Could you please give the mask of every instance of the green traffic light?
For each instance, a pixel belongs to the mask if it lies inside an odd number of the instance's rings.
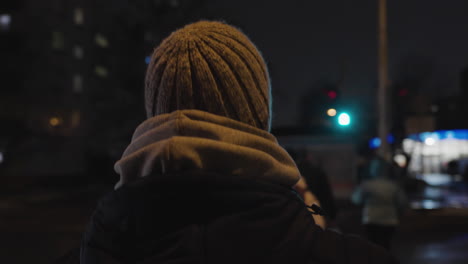
[[[350,115],[345,112],[344,112],[338,115],[338,124],[341,126],[346,126],[350,125],[351,121]]]

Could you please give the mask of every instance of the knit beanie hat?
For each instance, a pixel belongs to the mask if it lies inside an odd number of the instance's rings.
[[[249,39],[239,30],[229,25],[219,22],[201,21],[186,26],[174,32],[161,43],[154,51],[146,73],[145,86],[145,104],[148,118],[157,115],[185,109],[195,109],[230,118],[269,131],[271,121],[271,93],[269,77],[266,65],[260,53]]]

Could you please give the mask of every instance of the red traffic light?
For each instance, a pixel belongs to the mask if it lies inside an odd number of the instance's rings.
[[[327,90],[327,96],[331,99],[335,99],[337,96],[337,92],[333,90],[329,90],[328,92]]]
[[[406,89],[400,89],[398,92],[398,96],[403,97],[407,95],[408,95],[409,91]]]

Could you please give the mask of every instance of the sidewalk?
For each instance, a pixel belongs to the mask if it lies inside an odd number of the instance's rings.
[[[402,264],[447,264],[458,264],[467,263],[468,257],[468,209],[464,208],[460,209],[453,209],[424,210],[413,210],[403,219],[394,239],[392,252],[399,258]]]
[[[96,205],[97,200],[105,193],[112,189],[112,185],[95,184],[87,186],[85,184],[77,185],[72,183],[66,184],[45,184],[23,188],[8,189],[2,188],[0,195],[0,249],[0,263],[13,263],[17,264],[28,263],[52,263],[59,257],[73,249],[79,247],[83,231]]]
[[[420,192],[410,194],[411,202],[410,206],[414,209],[427,209],[456,208],[454,209],[468,208],[468,184],[460,179],[446,174],[426,174],[418,176],[418,179],[426,183]]]
[[[457,264],[468,263],[468,185],[460,179],[446,174],[428,174],[417,177],[427,184],[418,192],[409,194],[411,201],[410,205],[412,209],[402,220],[393,242],[393,253],[400,259],[402,264],[447,264]]]

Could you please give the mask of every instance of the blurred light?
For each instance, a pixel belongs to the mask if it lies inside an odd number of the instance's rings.
[[[74,57],[77,59],[82,59],[84,54],[83,49],[81,46],[77,45],[75,45],[73,50],[74,52]]]
[[[84,15],[83,8],[75,8],[74,11],[74,20],[75,24],[80,25],[82,25],[84,22]]]
[[[425,186],[423,193],[424,197],[428,198],[429,199],[436,199],[443,196],[441,188],[437,187],[427,186],[426,188]]]
[[[95,37],[95,41],[97,45],[103,48],[107,48],[109,46],[109,42],[105,36],[99,33],[97,33]]]
[[[412,139],[406,138],[407,139],[403,139],[402,145],[403,151],[407,152],[411,152],[411,150],[415,148],[415,147],[418,143]]]
[[[3,30],[8,30],[10,28],[11,20],[11,15],[7,14],[0,14],[0,28]]]
[[[424,142],[426,145],[430,146],[434,145],[436,141],[435,140],[434,138],[429,137],[425,139]]]
[[[406,153],[410,153],[412,162],[408,162],[408,169],[413,174],[433,172],[440,172],[445,170],[450,162],[458,159],[459,163],[456,167],[455,165],[452,173],[462,173],[465,167],[468,163],[468,130],[464,129],[465,130],[440,130],[431,132],[427,132],[408,135],[406,139],[403,140],[403,149]]]
[[[425,200],[417,201],[412,201],[410,204],[411,208],[416,209],[437,209],[441,207],[442,203],[437,201],[426,199]]]
[[[430,200],[424,200],[422,201],[421,202],[421,207],[424,209],[436,209],[441,207],[441,203],[436,201]]]
[[[0,152],[0,164],[3,163],[4,159],[4,157],[3,152]]]
[[[81,75],[79,74],[74,74],[73,79],[73,91],[76,93],[82,93],[83,91],[83,79]]]
[[[381,139],[377,137],[375,137],[369,140],[369,147],[372,149],[380,147],[381,143]],[[393,144],[395,140],[393,135],[391,134],[390,133],[387,137],[387,141],[389,144]]]
[[[426,132],[415,134],[409,134],[407,138],[417,141],[419,141],[424,142],[426,138],[432,138],[436,140],[453,139],[464,140],[468,140],[468,129],[459,129],[457,130],[440,130],[433,132]]]
[[[437,113],[439,110],[439,106],[434,104],[435,105],[431,105],[431,110],[433,113]]]
[[[106,77],[108,76],[108,72],[107,68],[103,67],[104,66],[97,65],[95,68],[95,72],[98,76],[102,77]]]
[[[420,139],[425,142],[427,140],[425,139],[431,138],[435,140],[435,141],[441,139],[441,138],[443,135],[442,133],[438,132],[424,132],[419,134]]]
[[[53,117],[49,119],[49,124],[54,127],[58,126],[60,123],[60,119],[56,117]]]
[[[408,94],[408,90],[406,89],[400,89],[398,92],[398,96],[403,97],[407,95]]]
[[[387,141],[389,144],[393,144],[395,141],[395,139],[393,135],[391,134],[390,133],[387,137]]]
[[[372,138],[369,142],[369,146],[372,150],[373,149],[380,147],[381,143],[381,142],[380,138],[376,137],[374,138]]]
[[[449,185],[452,181],[452,179],[450,175],[439,173],[430,173],[422,175],[422,180],[426,182],[428,184],[434,186],[438,186]]]
[[[407,159],[405,155],[401,154],[396,154],[393,159],[396,164],[398,164],[398,166],[402,168],[406,167],[407,163]]]
[[[333,90],[329,90],[331,91],[327,91],[327,96],[331,99],[335,99],[337,96],[337,92]]]
[[[75,110],[76,111],[73,111],[71,118],[71,124],[73,128],[74,126],[74,128],[79,126],[81,118],[81,113],[79,111]]]
[[[351,120],[349,114],[345,113],[341,113],[338,117],[338,124],[342,126],[346,126],[350,125]]]
[[[146,56],[145,59],[145,63],[148,64],[150,63],[151,59],[151,57],[150,56]]]
[[[452,131],[446,131],[445,136],[447,139],[451,139],[455,138],[455,133]]]
[[[327,115],[333,117],[334,115],[335,117],[337,113],[336,109],[332,108],[331,108],[327,110]]]
[[[52,48],[57,49],[63,49],[64,47],[64,40],[63,33],[59,31],[53,31],[52,34],[52,42],[51,44]]]
[[[7,14],[1,14],[0,17],[0,24],[3,26],[9,26],[11,22],[11,15]]]

